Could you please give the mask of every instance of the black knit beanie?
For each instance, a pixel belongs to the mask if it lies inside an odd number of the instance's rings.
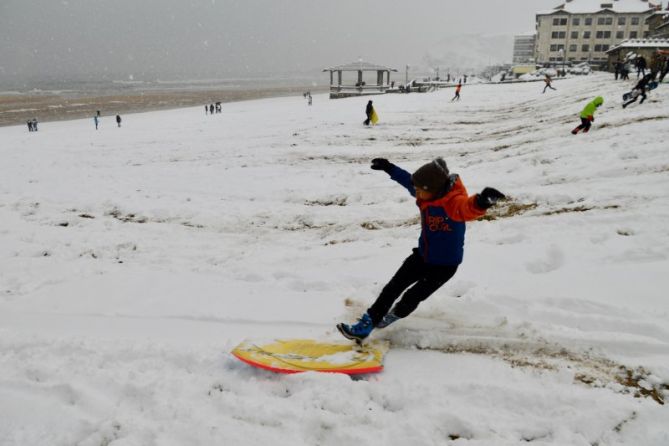
[[[412,180],[415,187],[429,192],[433,194],[438,194],[445,189],[449,179],[449,171],[445,161],[440,157],[435,159],[431,162],[424,165],[414,172],[412,176]]]

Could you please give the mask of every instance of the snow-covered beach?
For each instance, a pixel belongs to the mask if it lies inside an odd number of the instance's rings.
[[[664,445],[669,444],[669,320],[669,217],[668,86],[660,85],[644,104],[622,110],[620,97],[633,83],[612,82],[608,73],[556,82],[557,91],[542,94],[539,83],[463,86],[461,103],[451,103],[452,89],[429,94],[387,95],[373,98],[381,123],[370,129],[362,125],[367,97],[333,101],[316,94],[311,108],[301,96],[223,104],[223,113],[206,117],[200,107],[127,115],[122,128],[105,118],[97,132],[89,119],[42,124],[36,134],[21,126],[0,128],[0,445],[344,445],[515,445]],[[409,317],[372,336],[391,341],[383,373],[355,379],[342,375],[308,373],[286,376],[254,369],[236,360],[229,351],[245,338],[284,338],[340,339],[334,323],[357,318],[416,245],[420,220],[412,198],[384,173],[369,170],[370,159],[383,156],[410,171],[441,155],[473,194],[490,185],[512,197],[488,218],[468,224],[465,259],[456,276]],[[570,135],[584,104],[598,94],[606,98],[589,134]]]

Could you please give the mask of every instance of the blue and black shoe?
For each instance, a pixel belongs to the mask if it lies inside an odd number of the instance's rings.
[[[381,329],[386,327],[395,322],[401,318],[391,311],[383,317],[383,319],[377,323],[375,328],[379,328]]]
[[[349,339],[357,341],[361,341],[368,337],[374,328],[371,318],[366,312],[359,320],[356,324],[352,325],[341,323],[337,324],[337,327],[343,336]]]

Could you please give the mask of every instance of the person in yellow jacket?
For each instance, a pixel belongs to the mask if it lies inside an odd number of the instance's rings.
[[[586,134],[589,130],[593,121],[594,123],[594,114],[598,107],[599,107],[604,103],[603,97],[597,96],[594,100],[588,103],[584,108],[580,114],[581,124],[577,127],[573,129],[571,133],[575,135],[581,130]]]

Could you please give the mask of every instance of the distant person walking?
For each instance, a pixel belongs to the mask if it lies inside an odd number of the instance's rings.
[[[645,76],[645,72],[647,67],[647,63],[646,59],[642,56],[639,56],[636,61],[637,73],[637,79],[638,79],[640,75]]]
[[[37,132],[38,130],[38,122],[36,118],[33,118],[31,122],[32,122],[32,127],[34,132]]]
[[[210,104],[209,109],[210,114],[213,115],[214,113],[214,104]]]
[[[580,114],[581,123],[579,126],[572,130],[571,134],[576,135],[581,129],[586,134],[589,130],[593,121],[594,123],[594,114],[598,107],[599,107],[604,103],[603,97],[599,96],[592,101],[587,104],[584,108]]]
[[[460,92],[462,87],[462,83],[458,83],[455,90],[455,94],[451,101],[452,102],[455,100],[459,101],[460,99]]]
[[[364,122],[365,125],[368,126],[370,125],[370,122],[372,118],[372,115],[374,111],[373,105],[373,101],[369,100],[367,104],[365,113],[367,118]]]
[[[96,114],[93,119],[94,119],[95,129],[98,130],[99,122],[99,118],[97,114]]]
[[[205,111],[205,115],[208,115],[209,109],[208,105],[205,105],[204,107]]]
[[[119,128],[121,127],[121,123],[122,121],[121,116],[117,114],[116,117],[116,121]]]
[[[33,129],[32,122],[33,121],[29,120],[25,123],[27,123],[27,125],[29,132],[33,132]]]
[[[619,76],[620,76],[622,80],[622,63],[618,61],[614,63],[614,70],[615,80],[618,80]]]
[[[556,90],[551,84],[552,80],[550,76],[546,74],[544,79],[545,85],[544,90],[543,88],[542,94],[545,93],[547,88],[549,88],[555,91]]]

